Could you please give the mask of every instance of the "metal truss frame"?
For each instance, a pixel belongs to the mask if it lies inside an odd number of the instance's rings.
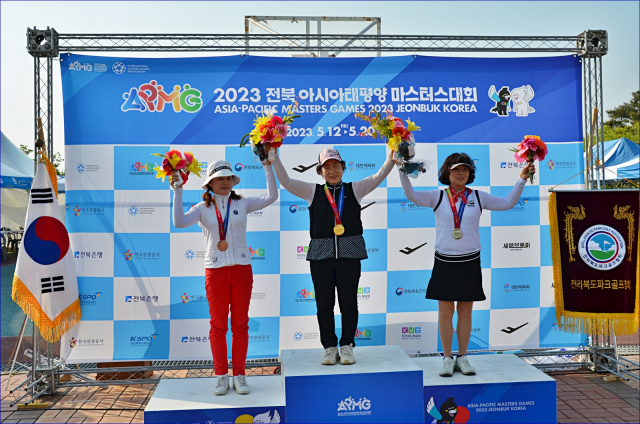
[[[601,30],[588,30],[573,36],[450,36],[428,35],[381,35],[379,18],[357,18],[373,22],[359,34],[268,34],[264,35],[234,34],[71,34],[58,33],[54,28],[41,29],[27,28],[27,52],[34,57],[34,140],[38,139],[38,118],[42,119],[46,147],[53,156],[53,62],[63,52],[218,52],[244,54],[278,52],[300,53],[305,55],[334,57],[340,53],[363,52],[379,56],[383,53],[468,53],[472,52],[571,53],[580,57],[583,64],[583,82],[585,129],[585,150],[589,164],[590,160],[604,162],[603,137],[603,119],[602,58],[608,51],[607,31]],[[29,371],[29,378],[13,392],[27,389],[24,395],[15,398],[13,405],[27,397],[29,403],[43,394],[52,394],[60,388],[87,385],[117,384],[115,380],[91,379],[86,374],[114,375],[119,372],[158,371],[162,377],[180,377],[179,373],[168,375],[167,373],[180,370],[212,370],[211,361],[160,361],[149,367],[123,368],[74,368],[52,358],[52,347],[48,344],[46,356],[38,353],[37,330],[34,329],[33,364],[23,366]],[[596,343],[585,350],[563,354],[586,359],[574,362],[570,366],[592,364],[598,372],[606,369],[598,358],[606,358],[608,364],[617,361],[617,373],[621,362],[615,352],[611,357],[610,345]],[[585,174],[587,189],[601,189],[604,174],[590,167]],[[263,374],[279,366],[278,362],[265,361],[247,364]],[[521,352],[519,357],[558,357],[557,352]],[[122,381],[118,384],[145,384],[158,379],[135,378]],[[319,22],[327,18],[309,17],[281,17],[277,19],[297,19],[307,22]],[[245,17],[246,30],[250,23],[276,17]],[[376,35],[364,35],[375,24],[378,30]],[[355,18],[329,18],[339,20],[352,20]],[[211,373],[205,371],[201,377]]]

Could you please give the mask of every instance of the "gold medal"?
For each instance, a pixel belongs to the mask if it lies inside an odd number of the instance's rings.
[[[335,235],[339,236],[343,234],[344,234],[345,230],[343,225],[341,224],[335,225],[333,230]]]
[[[463,234],[460,228],[457,228],[452,231],[452,235],[454,239],[460,239],[463,235]]]
[[[228,242],[227,244],[226,240],[222,240],[217,243],[217,246],[220,251],[224,251],[227,250],[228,246]]]

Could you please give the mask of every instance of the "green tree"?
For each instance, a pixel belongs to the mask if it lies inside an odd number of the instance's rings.
[[[64,160],[59,152],[56,152],[50,160],[56,171],[56,174],[60,176],[64,176],[65,172],[62,164]],[[20,148],[26,155],[30,157],[33,152],[33,149],[29,149],[26,145],[20,144]]]
[[[632,125],[639,122],[639,113],[640,91],[636,91],[632,93],[632,98],[630,102],[623,103],[622,105],[606,111],[610,119],[603,124],[607,125],[612,128],[618,128]]]
[[[604,131],[604,141],[613,140],[618,139],[624,137],[634,142],[639,143],[640,139],[639,134],[639,122],[637,121],[629,126],[611,127],[608,125],[604,125],[603,129]]]

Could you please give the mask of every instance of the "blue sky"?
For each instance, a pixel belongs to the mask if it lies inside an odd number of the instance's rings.
[[[359,16],[382,17],[382,34],[393,35],[575,35],[587,29],[605,29],[609,35],[609,53],[603,60],[604,106],[606,110],[630,100],[632,91],[639,90],[639,2],[583,1],[555,2],[476,1],[464,2],[455,1],[433,2],[425,1],[403,2],[313,2],[309,1],[251,2],[86,2],[40,2],[2,1],[0,25],[1,79],[1,127],[6,136],[16,144],[31,144],[33,140],[33,60],[25,50],[26,27],[36,26],[40,28],[53,27],[60,33],[244,33],[244,15],[313,16]],[[61,89],[57,62],[54,67],[54,149],[64,154]],[[348,27],[336,28],[336,32],[358,33],[365,25],[355,24]],[[297,33],[305,31],[301,24],[298,30],[282,23],[282,32]],[[323,32],[331,31],[330,25],[324,25]],[[475,56],[500,56],[493,53]],[[509,56],[525,56],[520,53]],[[263,33],[255,29],[254,34]]]

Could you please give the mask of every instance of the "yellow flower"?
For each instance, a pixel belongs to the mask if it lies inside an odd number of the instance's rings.
[[[173,169],[176,169],[177,164],[180,162],[181,158],[179,155],[174,153],[173,157],[169,158],[167,158]]]
[[[165,177],[168,175],[161,166],[155,165],[157,166],[152,169],[155,171],[157,171],[156,179],[161,177],[164,184]]]
[[[407,129],[409,132],[418,131],[422,128],[420,127],[415,125],[415,123],[410,121],[411,120],[407,119]]]
[[[388,145],[390,149],[397,152],[398,150],[398,146],[402,141],[400,137],[399,136],[389,137]]]

